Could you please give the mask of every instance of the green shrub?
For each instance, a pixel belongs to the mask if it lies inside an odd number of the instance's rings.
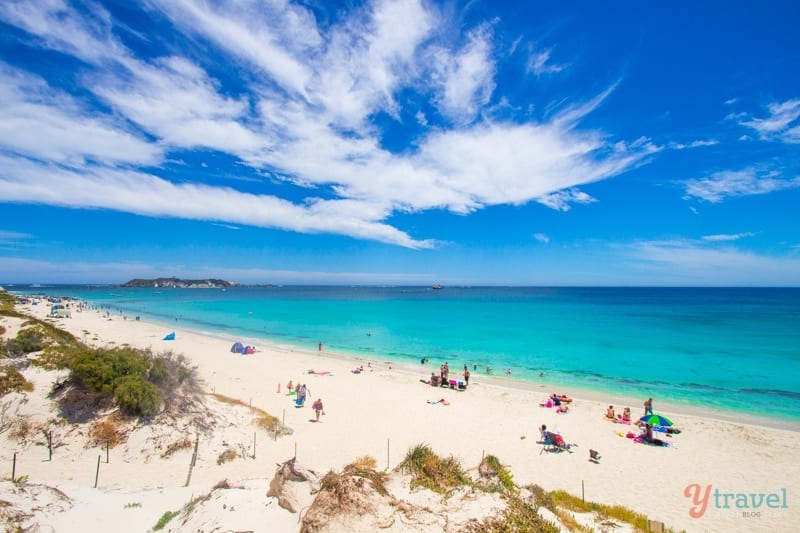
[[[133,376],[142,377],[146,376],[149,365],[149,356],[130,348],[115,348],[113,349],[98,349],[92,350],[88,349],[77,354],[72,362],[72,371],[78,377],[93,391],[102,394],[111,394],[116,390],[117,380],[127,376]]]
[[[36,328],[27,328],[19,331],[16,337],[7,341],[6,346],[6,351],[9,357],[18,357],[27,354],[43,350],[45,345],[41,332]]]
[[[129,375],[117,379],[114,394],[116,400],[122,412],[126,414],[138,416],[152,416],[157,413],[160,402],[158,388],[154,385],[146,381],[143,377],[134,375]]]
[[[152,361],[152,365],[149,371],[149,375],[150,381],[159,385],[166,382],[170,376],[169,368],[164,358],[156,358]]]

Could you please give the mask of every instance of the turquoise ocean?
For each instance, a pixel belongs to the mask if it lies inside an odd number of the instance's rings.
[[[425,356],[435,369],[444,360],[455,370],[466,364],[480,375],[492,366],[492,375],[503,379],[508,368],[513,379],[536,383],[543,371],[548,382],[634,398],[652,397],[657,401],[716,410],[728,415],[756,415],[786,422],[793,426],[800,422],[800,288],[553,288],[447,287],[440,291],[425,287],[337,287],[287,286],[216,289],[139,289],[110,286],[14,286],[7,289],[19,293],[74,297],[125,315],[163,323],[167,332],[180,326],[254,344],[263,339],[315,351],[320,341],[328,351],[416,365]]]

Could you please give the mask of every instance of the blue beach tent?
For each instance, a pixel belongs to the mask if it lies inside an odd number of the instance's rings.
[[[161,340],[175,340],[175,331],[169,333]]]
[[[245,349],[241,342],[237,342],[232,345],[230,352],[234,353],[244,353]]]

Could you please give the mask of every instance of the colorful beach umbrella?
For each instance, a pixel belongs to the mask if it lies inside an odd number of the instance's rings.
[[[667,418],[663,416],[655,414],[645,415],[639,420],[644,423],[649,424],[653,426],[672,426],[673,422]]]

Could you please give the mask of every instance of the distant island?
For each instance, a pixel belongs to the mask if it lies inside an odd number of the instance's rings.
[[[122,287],[147,288],[224,288],[238,286],[238,283],[219,279],[202,279],[196,280],[173,278],[139,279],[133,279],[121,285]]]

